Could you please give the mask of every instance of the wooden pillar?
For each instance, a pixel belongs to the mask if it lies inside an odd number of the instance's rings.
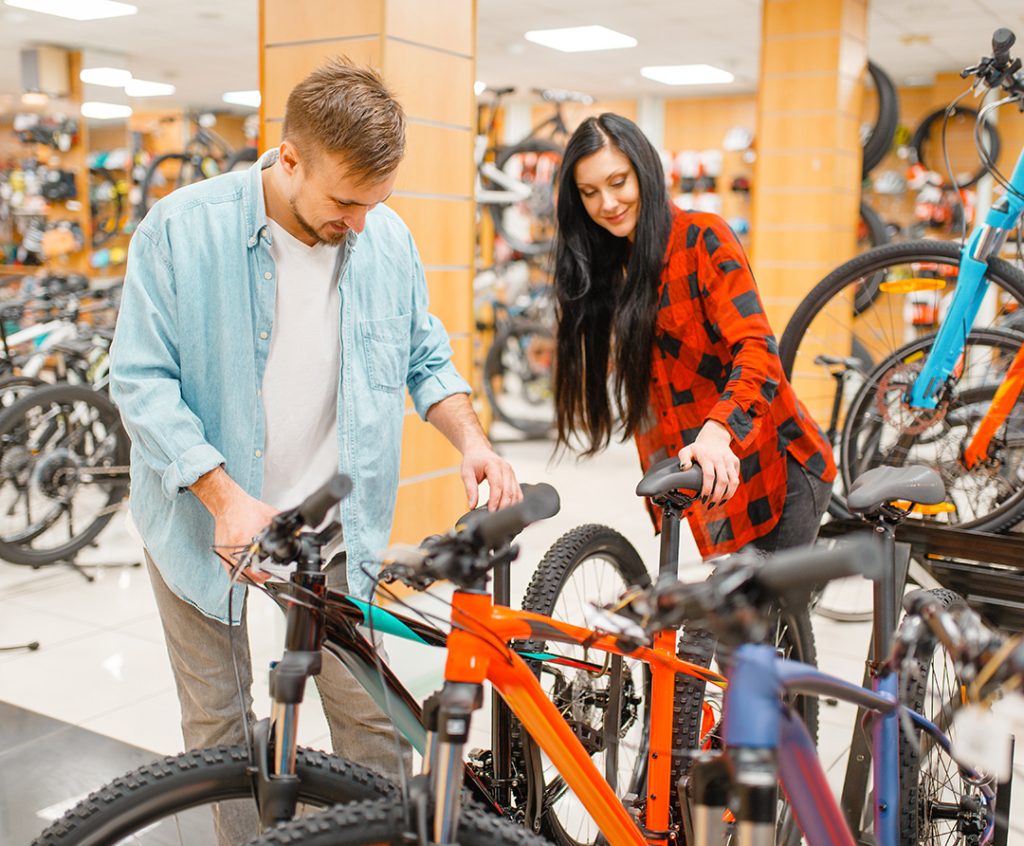
[[[860,109],[866,60],[867,0],[764,0],[760,82],[757,99],[756,157],[752,211],[752,263],[773,329],[780,337],[792,312],[811,287],[835,267],[855,255],[861,175]]]
[[[475,108],[476,1],[470,0],[260,0],[262,150],[278,144],[287,93],[327,58],[342,55],[377,68],[402,104],[408,119],[406,158],[400,167],[397,187],[388,203],[410,227],[426,270],[432,310],[443,322],[451,336],[455,365],[468,380],[471,376],[472,270],[474,252],[473,151]],[[436,430],[421,421],[407,401],[398,504],[393,535],[395,541],[417,542],[428,534],[446,529],[467,507],[459,474],[460,456]]]

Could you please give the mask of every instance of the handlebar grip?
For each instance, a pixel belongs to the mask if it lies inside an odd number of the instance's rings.
[[[486,547],[490,549],[498,547],[527,526],[539,520],[548,518],[557,514],[560,508],[560,499],[556,490],[545,482],[528,487],[524,492],[524,498],[520,503],[488,514],[478,520],[472,530]]]
[[[330,510],[347,496],[352,490],[352,481],[346,474],[336,473],[323,485],[303,501],[296,510],[305,525],[314,528],[321,524]]]
[[[757,571],[756,580],[772,594],[780,595],[809,591],[832,580],[857,575],[876,581],[883,576],[886,567],[879,544],[871,535],[863,534],[829,549],[817,547],[802,548],[777,554],[767,560]]]
[[[1006,28],[999,28],[994,33],[992,39],[993,58],[997,66],[1003,67],[1010,62],[1010,56],[1009,52],[1015,42],[1015,36],[1013,32]]]

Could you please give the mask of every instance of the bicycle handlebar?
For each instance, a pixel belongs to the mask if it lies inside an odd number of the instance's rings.
[[[314,529],[323,522],[329,510],[348,496],[352,489],[351,478],[338,472],[316,491],[297,506],[277,514],[263,532],[254,539],[260,553],[281,564],[288,564],[295,560],[300,550],[300,534],[304,528]]]
[[[1015,42],[1015,36],[1013,32],[1006,28],[999,28],[994,33],[992,39],[993,60],[998,67],[1002,68],[1009,64],[1011,60],[1009,51]]]
[[[998,28],[992,36],[992,56],[982,58],[977,65],[966,68],[960,72],[963,79],[973,75],[978,80],[976,84],[981,84],[991,89],[1002,88],[1014,98],[1024,97],[1024,79],[1019,72],[1022,67],[1021,59],[1010,57],[1010,51],[1016,40],[1013,32],[1006,28]]]

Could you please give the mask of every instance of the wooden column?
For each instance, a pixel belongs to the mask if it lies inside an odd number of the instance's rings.
[[[866,55],[867,0],[764,0],[763,11],[761,69],[757,103],[756,146],[752,216],[752,263],[773,329],[780,337],[793,310],[814,284],[855,253],[861,175],[860,111]]]
[[[341,55],[379,69],[405,109],[408,119],[407,152],[395,191],[388,203],[408,224],[420,251],[430,290],[431,308],[450,332],[456,367],[468,380],[471,376],[472,270],[474,252],[473,151],[475,108],[476,1],[470,0],[260,0],[262,150],[278,144],[287,94],[302,78],[328,58]],[[459,474],[460,456],[436,430],[421,421],[407,402],[400,485],[393,539],[413,543],[450,525],[467,507]]]

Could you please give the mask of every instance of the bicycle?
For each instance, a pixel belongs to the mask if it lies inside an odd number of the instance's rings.
[[[477,320],[477,330],[493,333],[484,361],[483,382],[484,391],[495,418],[521,432],[528,438],[543,438],[549,434],[554,424],[552,379],[556,346],[554,328],[553,300],[550,283],[537,284],[526,278],[524,290],[511,290],[511,285],[505,285],[504,296],[499,297],[493,290],[499,280],[507,282],[515,277],[510,267],[523,268],[528,278],[532,270],[532,262],[521,260],[489,273],[485,271],[477,275],[474,286],[481,298],[484,291],[490,292],[485,302],[490,320]],[[484,306],[477,306],[477,313],[485,312]]]
[[[869,690],[783,658],[763,645],[752,645],[765,629],[761,611],[767,603],[804,603],[812,589],[833,578],[860,575],[873,579],[881,591],[892,575],[877,544],[861,542],[828,550],[812,549],[781,553],[766,562],[737,560],[722,568],[705,584],[664,584],[641,594],[628,595],[604,617],[607,629],[626,632],[633,643],[644,643],[650,634],[683,621],[702,620],[732,647],[724,705],[722,748],[703,752],[681,790],[686,796],[690,823],[688,843],[694,846],[718,846],[731,831],[745,844],[774,844],[777,785],[781,785],[794,810],[794,817],[809,846],[854,846],[863,832],[840,807],[829,791],[825,774],[807,732],[785,705],[785,696],[797,691],[849,701],[875,716],[871,731],[875,789],[872,797],[871,842],[879,846],[928,842],[989,843],[1000,828],[1005,837],[1006,818],[996,817],[997,797],[992,781],[968,766],[959,766],[956,785],[935,784],[935,757],[951,750],[952,714],[968,681],[961,655],[948,654],[949,630],[936,624],[934,640],[922,637],[921,608],[931,608],[937,620],[947,616],[946,608],[960,606],[953,597],[918,591],[904,599],[909,613],[890,648],[875,637],[884,659],[875,664],[876,684]],[[937,692],[931,684],[937,649],[955,666],[952,686]],[[870,497],[884,498],[907,493],[890,479],[877,485]],[[920,713],[926,702],[937,707],[929,716]],[[937,484],[924,494],[941,495],[941,485]]]
[[[459,621],[448,634],[427,622],[387,611],[358,598],[327,590],[319,550],[339,530],[336,523],[316,533],[303,528],[318,525],[351,486],[339,475],[295,509],[280,513],[235,563],[238,572],[250,563],[265,560],[297,565],[288,583],[267,582],[266,590],[288,613],[285,655],[271,670],[272,717],[253,726],[246,745],[185,753],[142,768],[98,790],[38,836],[37,846],[100,846],[154,825],[161,836],[184,843],[197,842],[182,815],[186,809],[231,798],[255,800],[265,826],[293,817],[298,802],[321,806],[377,795],[397,809],[394,786],[358,766],[323,754],[295,748],[295,725],[306,679],[320,670],[321,647],[339,659],[393,719],[397,727],[429,761],[432,745],[423,712],[371,645],[374,632],[384,632],[466,655],[459,643],[465,634]],[[531,708],[542,707],[550,722],[547,738],[557,737],[560,767],[602,782],[602,801],[619,807],[616,817],[638,829],[610,785],[601,779],[592,757],[604,755],[607,773],[628,773],[631,781],[648,767],[647,755],[639,754],[634,762],[615,761],[627,735],[653,747],[651,764],[660,772],[671,772],[672,720],[692,733],[710,727],[711,705],[680,703],[672,710],[676,673],[692,673],[714,684],[722,684],[721,676],[676,658],[674,637],[665,636],[656,648],[624,653],[590,631],[544,615],[491,605],[490,594],[459,592],[455,603],[487,604],[500,624],[487,638],[536,639],[586,646],[609,656],[604,664],[520,645],[517,651],[502,645],[518,679],[529,679]],[[530,742],[513,745],[511,732],[497,730],[494,748],[466,766],[456,754],[446,776],[462,785],[492,813],[526,821],[530,830],[539,829],[553,799],[566,791],[563,783],[544,784],[541,761]],[[466,577],[481,585],[495,561],[510,561],[516,555],[510,541],[528,522],[558,510],[557,496],[549,486],[526,486],[524,504],[492,514],[471,511],[450,534],[425,541],[426,549],[467,565]],[[580,719],[569,725],[550,701],[526,660],[533,665],[563,667],[580,674],[613,705],[592,724]],[[473,839],[460,842],[491,842],[471,833],[501,831],[470,809],[465,829]],[[649,698],[643,678],[635,685],[622,665],[628,660],[642,663],[651,670]],[[655,706],[670,719],[648,738],[644,729]],[[665,789],[651,807],[667,817],[670,791]],[[585,746],[581,737],[602,739],[601,750]],[[355,628],[358,624],[370,628],[370,641]],[[638,690],[651,702],[634,702]],[[509,776],[501,774],[501,766],[513,767]],[[563,563],[573,555],[558,554]]]
[[[496,138],[497,117],[503,97],[514,92],[514,87],[489,89],[493,96],[487,126],[477,135],[474,156],[477,171],[476,202],[488,210],[494,222],[495,230],[515,252],[525,256],[549,254],[553,244],[555,221],[555,190],[564,147],[569,135],[562,113],[562,107],[565,102],[593,103],[593,98],[583,93],[554,89],[533,89],[541,98],[554,106],[554,113],[532,128],[528,134],[511,145],[501,145]]]
[[[831,415],[830,433],[840,472],[830,511],[834,516],[849,517],[841,497],[857,475],[878,464],[925,463],[942,472],[953,509],[921,518],[994,532],[1010,528],[1024,516],[1024,405],[1020,401],[1024,378],[1024,355],[1017,321],[1024,312],[1024,272],[997,254],[1024,214],[1024,150],[1008,180],[997,170],[980,138],[988,112],[1003,105],[1024,103],[1024,78],[1018,73],[1020,61],[1009,57],[1014,35],[1002,28],[993,35],[993,56],[962,72],[976,86],[1005,92],[1005,98],[982,109],[975,130],[977,146],[985,166],[1006,191],[963,245],[928,240],[891,244],[862,254],[833,271],[812,290],[794,313],[779,344],[783,368],[810,409]],[[836,337],[850,338],[850,349],[837,351]],[[870,296],[871,280],[877,280],[877,294]]]
[[[185,144],[184,151],[164,154],[156,157],[147,167],[140,184],[140,199],[136,216],[141,220],[156,201],[179,188],[255,162],[259,156],[255,145],[248,144],[237,150],[213,129],[216,122],[215,114],[191,115],[195,133]]]
[[[281,826],[255,843],[354,844],[364,842],[396,842],[405,835],[420,843],[461,841],[459,780],[455,775],[473,710],[480,708],[483,681],[491,681],[517,718],[531,747],[535,743],[560,777],[552,784],[545,783],[544,792],[570,789],[595,825],[594,843],[601,837],[614,844],[669,843],[679,834],[678,802],[672,786],[687,763],[675,750],[698,748],[713,724],[714,710],[707,701],[701,711],[701,731],[675,732],[670,708],[676,672],[686,673],[685,679],[717,682],[718,675],[675,658],[676,632],[661,632],[649,648],[630,644],[622,653],[650,665],[652,676],[646,754],[630,777],[632,801],[619,801],[613,788],[615,769],[605,759],[606,780],[590,759],[590,752],[548,697],[528,666],[506,644],[507,639],[526,638],[540,645],[562,642],[602,651],[617,638],[523,612],[514,612],[494,604],[485,587],[490,569],[508,559],[511,549],[498,549],[495,539],[522,522],[553,514],[556,504],[525,491],[523,505],[479,518],[472,531],[436,538],[392,564],[390,573],[418,589],[438,578],[455,583],[444,687],[425,706],[430,728],[423,772],[412,780],[399,808],[385,815],[373,808],[335,809]],[[654,497],[664,514],[660,581],[671,580],[678,561],[679,521],[700,488],[700,469],[680,470],[674,458],[648,471],[637,490],[638,495]],[[620,690],[605,710],[606,719],[619,715]],[[550,574],[548,589],[558,592],[566,576]],[[373,819],[368,829],[352,830],[351,819]],[[540,756],[533,750],[525,756],[528,766]]]

